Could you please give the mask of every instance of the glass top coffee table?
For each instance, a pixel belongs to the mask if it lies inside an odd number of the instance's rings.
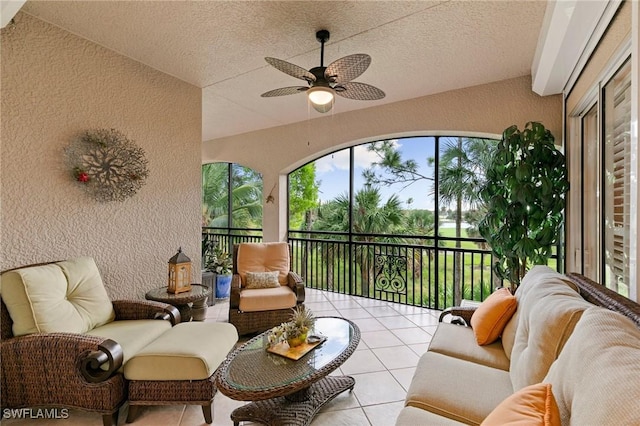
[[[346,390],[352,390],[356,380],[349,376],[327,376],[341,365],[355,350],[360,340],[360,332],[356,324],[346,319],[334,317],[317,317],[312,333],[321,335],[327,338],[324,342],[296,361],[266,351],[268,331],[255,337],[232,352],[221,366],[216,377],[216,384],[220,392],[233,399],[254,402],[238,408],[232,412],[231,418],[235,426],[241,421],[249,421],[272,425],[308,425],[321,407],[340,393]]]

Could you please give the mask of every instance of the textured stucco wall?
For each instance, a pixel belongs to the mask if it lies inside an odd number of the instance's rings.
[[[25,14],[17,14],[16,24],[2,30],[0,171],[1,175],[1,250],[0,269],[85,255],[95,257],[110,296],[142,298],[146,290],[165,284],[168,260],[181,245],[194,262],[194,279],[198,279],[200,262],[200,236],[201,90]],[[63,148],[78,134],[91,128],[116,128],[145,149],[150,171],[146,184],[135,196],[122,202],[98,203],[77,187],[63,163]]]
[[[562,95],[542,97],[532,92],[530,76],[518,78],[487,84],[335,115],[328,114],[321,118],[210,141],[203,143],[203,163],[219,161],[235,162],[252,168],[262,173],[266,197],[274,186],[275,204],[264,204],[263,213],[264,236],[266,240],[283,240],[286,234],[286,174],[313,159],[343,147],[384,138],[417,135],[474,135],[499,136],[509,125],[516,124],[521,128],[529,121],[540,121],[555,135],[557,143],[561,143],[562,133]]]

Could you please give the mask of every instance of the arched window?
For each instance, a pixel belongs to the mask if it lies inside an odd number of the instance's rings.
[[[294,266],[310,287],[426,307],[441,308],[459,303],[461,299],[483,300],[499,284],[492,273],[492,255],[476,228],[484,213],[478,193],[484,182],[484,170],[488,165],[498,140],[464,137],[429,136],[377,141],[340,150],[313,161],[289,174],[289,238],[293,248]]]
[[[203,259],[207,250],[213,244],[219,247],[226,252],[230,252],[233,244],[246,241],[260,241],[262,237],[262,200],[263,186],[261,174],[251,169],[237,164],[220,162],[202,165],[202,209]]]

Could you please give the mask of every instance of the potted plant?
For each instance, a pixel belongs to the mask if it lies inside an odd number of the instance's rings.
[[[212,295],[209,297],[207,302],[208,306],[214,306],[216,301],[215,292],[216,283],[215,282],[216,274],[208,270],[207,266],[210,261],[213,251],[218,243],[211,235],[203,233],[202,237],[201,254],[201,270],[202,284],[212,290]]]
[[[268,337],[270,345],[275,345],[281,342],[286,341],[291,348],[298,346],[306,342],[308,332],[312,329],[315,322],[315,318],[311,310],[307,309],[302,305],[298,305],[296,308],[292,308],[293,312],[291,319],[287,322],[273,328]]]
[[[229,254],[225,252],[219,247],[214,247],[211,253],[207,260],[206,269],[215,274],[215,298],[228,298],[230,291],[230,285],[232,277],[232,260]]]
[[[531,264],[546,264],[552,253],[552,248],[558,241],[563,221],[563,211],[565,207],[565,195],[569,189],[565,156],[555,147],[553,135],[539,122],[528,122],[522,131],[514,125],[505,130],[499,143],[493,160],[486,172],[486,182],[479,194],[487,209],[487,213],[479,225],[479,232],[488,242],[495,258],[494,270],[498,277],[509,282],[513,293]]]

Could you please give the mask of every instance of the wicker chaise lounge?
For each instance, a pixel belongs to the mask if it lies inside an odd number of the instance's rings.
[[[37,265],[4,272],[2,276],[1,329],[0,357],[1,405],[3,409],[49,407],[75,408],[102,414],[104,426],[117,424],[119,409],[127,398],[127,384],[121,370],[125,358],[122,346],[111,339],[90,334],[92,330],[83,330],[83,325],[97,325],[103,322],[118,324],[130,323],[135,328],[148,330],[147,337],[157,335],[180,322],[180,314],[174,306],[148,301],[109,301],[102,285],[94,263],[89,257],[77,260]],[[29,282],[32,292],[25,307],[26,293],[18,289],[23,281]],[[52,276],[59,278],[44,283],[49,289],[43,291],[44,285],[33,287]],[[95,306],[105,300],[110,309],[102,310]],[[25,327],[26,315],[31,315],[32,322]],[[40,296],[51,297],[48,302],[34,294],[40,292]]]
[[[213,399],[217,390],[214,384],[214,373],[238,340],[236,328],[226,323],[180,322],[180,313],[174,306],[152,301],[110,301],[95,263],[90,257],[83,257],[60,262],[19,268],[2,274],[2,330],[0,379],[2,384],[1,400],[2,408],[70,407],[101,413],[105,425],[117,424],[119,407],[128,399],[129,403],[128,423],[134,420],[142,405],[201,405],[206,423],[213,423]]]
[[[231,285],[229,318],[229,322],[236,327],[239,335],[262,332],[290,319],[291,313],[291,308],[304,303],[305,296],[304,283],[301,277],[290,269],[291,262],[289,245],[285,242],[278,243],[245,243],[233,246],[233,276]],[[252,280],[258,283],[254,285]]]

